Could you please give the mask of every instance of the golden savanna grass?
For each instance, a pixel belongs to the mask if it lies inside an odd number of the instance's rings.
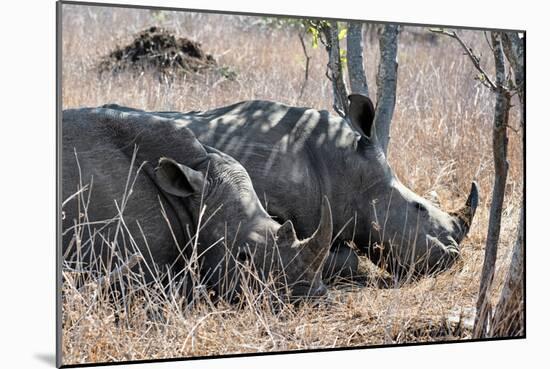
[[[366,260],[362,261],[367,286],[331,287],[330,302],[319,304],[287,305],[274,309],[264,303],[251,301],[238,306],[203,301],[188,309],[181,307],[181,301],[156,293],[138,295],[128,304],[110,301],[97,291],[77,289],[75,272],[64,270],[62,347],[64,364],[230,354],[239,353],[465,339],[472,337],[469,328],[452,324],[448,317],[471,312],[476,302],[486,237],[493,179],[492,126],[494,98],[491,92],[474,80],[477,72],[455,41],[440,36],[434,44],[415,36],[406,28],[400,37],[397,99],[391,133],[389,162],[400,179],[418,194],[429,196],[434,190],[443,209],[451,210],[463,204],[472,180],[479,182],[481,193],[480,204],[469,235],[462,245],[461,260],[448,271],[434,277],[426,277],[395,288],[379,288],[379,274]],[[204,110],[248,99],[270,99],[294,105],[332,110],[332,88],[326,77],[326,51],[307,47],[311,58],[309,78],[303,95],[299,97],[304,77],[305,60],[296,30],[262,26],[261,18],[138,10],[63,5],[62,105],[67,108],[117,103],[147,110]],[[202,43],[203,49],[237,74],[236,80],[228,80],[216,72],[181,77],[167,84],[151,73],[134,76],[124,74],[99,76],[96,69],[98,61],[117,46],[129,43],[136,32],[153,25],[167,27],[180,35]],[[510,130],[509,169],[496,273],[491,298],[496,303],[505,276],[515,238],[523,187],[523,157],[522,136]],[[461,31],[464,40],[482,55],[481,64],[492,74],[493,68],[492,54],[483,32]],[[378,44],[366,38],[365,51],[370,94],[376,96],[375,78],[378,56]],[[510,126],[519,126],[519,110],[516,105],[511,111]],[[162,312],[159,319],[151,315],[151,309]],[[415,33],[428,32],[422,28],[414,28]]]

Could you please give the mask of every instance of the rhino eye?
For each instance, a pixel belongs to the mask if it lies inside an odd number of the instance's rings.
[[[421,212],[427,212],[427,210],[425,206],[420,203],[416,202],[415,203],[414,205],[417,210]]]

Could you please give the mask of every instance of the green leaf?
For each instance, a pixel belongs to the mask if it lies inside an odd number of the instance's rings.
[[[312,48],[316,49],[318,47],[319,37],[319,30],[316,28],[312,26],[308,28],[308,34],[309,32],[312,36]]]
[[[347,34],[347,28],[343,28],[339,31],[338,36],[338,40],[341,40],[345,38]]]
[[[347,51],[344,49],[340,49],[340,62],[342,66],[342,69],[346,69],[345,68],[347,64]]]

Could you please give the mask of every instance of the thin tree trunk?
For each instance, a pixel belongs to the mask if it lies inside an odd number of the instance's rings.
[[[523,106],[524,108],[524,83],[525,79],[524,72],[524,45],[517,32],[503,32],[503,44],[504,52],[513,69],[515,78],[515,87],[518,91],[518,95],[522,109],[521,118],[521,124],[524,125]]]
[[[525,240],[524,236],[525,228],[525,208],[522,204],[518,226],[517,236],[513,251],[512,257],[504,285],[491,324],[491,330],[490,335],[503,337],[508,336],[516,336],[525,334],[525,326],[524,315],[525,311],[524,300],[524,272],[525,250]],[[520,102],[521,114],[521,129],[525,126],[524,115],[524,48],[523,43],[516,32],[507,32],[503,34],[503,40],[504,52],[514,71],[515,81],[515,87],[517,91]],[[521,131],[524,134],[523,128]]]
[[[306,45],[304,40],[305,32],[305,31],[302,33],[298,34],[299,39],[301,44],[305,59],[306,64],[305,62],[304,80],[297,100],[301,99],[305,90],[309,77],[309,69],[310,61],[311,57],[308,55]]]
[[[350,83],[351,93],[360,94],[367,96],[369,95],[368,86],[364,67],[363,44],[363,38],[362,34],[363,22],[349,22],[346,40],[347,42],[347,64]]]
[[[507,145],[508,141],[507,132],[510,103],[510,93],[505,87],[506,80],[505,63],[500,32],[491,32],[491,37],[495,63],[496,77],[495,83],[496,87],[496,97],[493,127],[493,154],[495,173],[486,247],[477,306],[477,310],[474,328],[474,338],[481,338],[485,336],[489,316],[491,311],[488,293],[493,280],[500,232],[502,210],[508,169],[507,154]]]
[[[524,267],[525,240],[524,235],[524,207],[522,206],[519,222],[516,242],[514,246],[512,258],[500,299],[495,309],[495,313],[491,322],[490,332],[490,336],[495,337],[505,337],[523,335],[525,331],[524,320],[524,281],[523,277]]]
[[[333,108],[342,117],[347,117],[349,108],[348,98],[348,91],[342,71],[342,67],[338,35],[339,31],[337,21],[330,21],[328,27],[323,27],[323,32],[326,39],[326,48],[329,58],[327,76],[331,81],[333,86],[333,95],[334,99]]]
[[[390,126],[394,110],[396,99],[397,75],[398,64],[397,57],[399,25],[386,24],[379,38],[380,55],[380,59],[376,81],[377,83],[377,103],[375,115],[375,125],[376,135],[383,150],[386,155],[390,138]]]

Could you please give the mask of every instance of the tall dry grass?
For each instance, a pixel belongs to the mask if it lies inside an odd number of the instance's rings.
[[[462,311],[467,316],[475,305],[484,251],[493,178],[491,135],[494,99],[490,91],[474,81],[475,69],[452,39],[441,38],[433,45],[405,32],[400,37],[397,99],[391,134],[389,162],[401,180],[419,194],[428,195],[435,191],[443,209],[454,209],[463,203],[473,178],[479,183],[481,191],[480,205],[468,237],[462,244],[462,259],[448,271],[437,276],[424,278],[396,288],[379,288],[381,278],[366,260],[362,260],[367,286],[332,287],[330,303],[324,305],[304,304],[298,307],[287,304],[276,312],[259,303],[238,307],[221,303],[214,305],[204,302],[183,311],[177,301],[169,297],[136,297],[129,305],[121,306],[96,293],[82,293],[75,282],[76,274],[67,268],[63,288],[63,363],[77,363],[211,355],[441,340],[468,339],[471,333],[463,318],[458,325]],[[311,58],[309,79],[303,96],[299,98],[304,76],[305,59],[297,34],[290,30],[262,27],[257,18],[183,13],[155,13],[145,10],[88,7],[64,5],[63,22],[63,108],[117,103],[148,110],[203,110],[249,99],[269,99],[291,104],[330,110],[332,103],[331,85],[326,78],[326,52],[321,48],[307,50]],[[167,84],[160,83],[157,77],[148,73],[135,77],[124,75],[98,77],[95,67],[99,59],[117,46],[127,44],[135,33],[153,24],[173,29],[180,35],[196,40],[223,65],[238,73],[234,82],[214,73],[186,77]],[[509,263],[522,196],[523,180],[522,137],[512,131],[509,144],[509,172],[497,266],[492,298],[496,302]],[[482,32],[462,31],[462,36],[482,57],[482,63],[489,72],[493,70],[491,52]],[[375,79],[378,45],[367,43],[365,50],[371,93],[375,97]],[[160,320],[149,315],[151,300],[162,314]],[[510,125],[518,126],[519,110],[513,107]]]

